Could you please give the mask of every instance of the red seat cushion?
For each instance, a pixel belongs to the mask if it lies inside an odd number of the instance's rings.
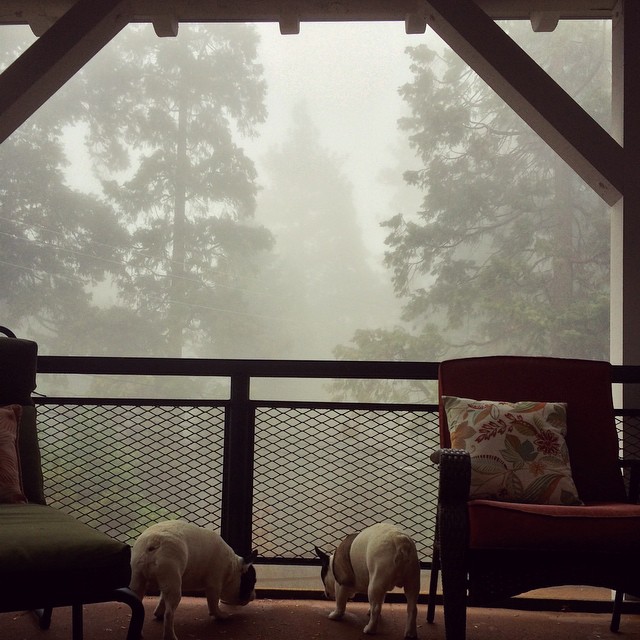
[[[635,555],[640,537],[640,505],[624,503],[593,503],[580,506],[547,505],[512,503],[486,500],[473,500],[468,503],[470,534],[469,546],[473,549],[558,549],[565,548],[575,551],[606,550],[606,540],[615,540],[615,552],[623,552],[627,549]]]

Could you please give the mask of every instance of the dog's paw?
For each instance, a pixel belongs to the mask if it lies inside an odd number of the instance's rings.
[[[225,621],[232,617],[233,614],[231,612],[221,611],[223,610],[219,610],[216,612],[212,612],[209,614],[217,619],[215,620],[224,621]]]
[[[335,610],[330,613],[328,617],[333,620],[337,620],[341,619],[344,615],[344,611],[336,610]]]
[[[159,601],[153,612],[153,615],[156,620],[162,621],[164,618],[165,610],[165,606],[163,601]]]

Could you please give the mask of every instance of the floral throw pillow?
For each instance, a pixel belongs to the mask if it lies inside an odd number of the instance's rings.
[[[22,503],[26,501],[22,488],[17,444],[18,440],[18,429],[21,417],[22,409],[21,405],[9,405],[0,408],[0,503]]]
[[[577,505],[582,504],[572,477],[566,440],[566,403],[480,401],[444,395],[442,399],[446,414],[453,448],[468,450],[471,458],[471,478],[470,497],[523,503]]]

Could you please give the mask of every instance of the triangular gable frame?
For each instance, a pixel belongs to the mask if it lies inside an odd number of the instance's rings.
[[[636,329],[640,311],[640,225],[636,223],[640,208],[640,82],[638,77],[640,53],[640,2],[620,0],[611,12],[614,22],[613,87],[614,127],[622,145],[605,131],[502,30],[487,13],[471,0],[424,0],[409,4],[398,2],[364,4],[356,0],[339,4],[345,10],[341,15],[319,16],[319,5],[310,2],[281,0],[275,4],[262,1],[260,20],[279,20],[283,33],[297,33],[301,19],[368,20],[370,6],[372,19],[399,18],[396,14],[403,9],[407,31],[414,32],[429,26],[483,78],[586,182],[612,209],[611,310],[612,360],[627,364],[640,363],[640,332]],[[141,18],[132,13],[132,0],[78,0],[26,51],[0,75],[0,143],[9,136],[128,23]],[[145,20],[154,22],[158,35],[177,35],[179,19],[165,10]],[[544,15],[531,13],[532,25],[553,24],[557,16],[547,21]],[[244,5],[238,1],[227,6],[227,10],[238,13]]]

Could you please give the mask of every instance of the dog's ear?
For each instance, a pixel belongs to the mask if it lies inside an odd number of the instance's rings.
[[[254,549],[251,553],[250,555],[244,557],[243,560],[244,568],[246,569],[247,568],[254,563],[258,556],[258,550]]]
[[[316,546],[314,547],[316,554],[321,561],[322,566],[328,566],[329,562],[329,555],[324,552]]]

